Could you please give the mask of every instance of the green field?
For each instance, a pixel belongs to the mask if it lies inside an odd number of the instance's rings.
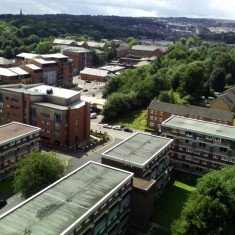
[[[109,123],[112,124],[125,126],[136,130],[145,130],[147,127],[147,109],[140,109],[121,116]]]
[[[157,199],[155,205],[154,222],[155,222],[160,225],[163,226],[170,228],[170,226],[173,221],[173,220],[178,218],[181,212],[182,208],[190,193],[191,192],[195,189],[196,179],[195,177],[185,174],[180,173],[174,176],[162,195]]]

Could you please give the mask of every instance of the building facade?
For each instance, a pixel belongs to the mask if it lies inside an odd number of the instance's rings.
[[[89,104],[81,100],[80,97],[81,92],[55,87],[44,85],[35,85],[27,86],[15,85],[14,87],[0,88],[0,122],[4,124],[15,121],[39,127],[42,129],[41,139],[42,143],[65,147],[70,146],[75,146],[88,138],[90,133],[90,108]]]
[[[160,130],[161,128],[161,123],[173,115],[177,115],[206,121],[229,125],[233,125],[233,122],[234,116],[233,112],[227,111],[216,110],[216,109],[202,107],[196,106],[191,105],[187,106],[162,102],[156,100],[152,100],[148,108],[147,119],[147,126],[155,130]]]
[[[93,53],[92,51],[85,48],[79,47],[67,47],[63,49],[63,54],[67,56],[71,59],[73,60],[73,69],[77,69],[79,71],[83,70],[85,67],[89,67],[89,68],[93,67]]]
[[[126,234],[127,224],[129,219],[130,207],[130,198],[132,186],[133,173],[128,172],[118,169],[93,162],[88,163],[77,169],[43,190],[36,194],[8,212],[0,216],[0,229],[2,235],[25,233],[29,234],[72,235],[102,235],[107,234],[111,235]],[[13,223],[15,226],[8,226]]]
[[[177,116],[173,116],[163,122],[161,128],[162,136],[174,139],[175,141],[171,153],[171,157],[174,169],[177,169],[190,172],[194,174],[201,175],[211,170],[217,170],[229,165],[233,165],[235,162],[235,127],[226,125],[219,124],[188,118]]]
[[[41,129],[39,128],[20,123],[16,122],[12,122],[5,125],[0,126],[0,175],[11,170],[15,168],[19,161],[23,158],[28,154],[34,150],[40,150],[40,139]]]

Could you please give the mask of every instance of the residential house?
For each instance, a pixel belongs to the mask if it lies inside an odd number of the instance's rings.
[[[211,108],[214,109],[222,110],[227,111],[234,112],[235,110],[235,86],[230,89],[226,91],[215,100],[211,102]]]

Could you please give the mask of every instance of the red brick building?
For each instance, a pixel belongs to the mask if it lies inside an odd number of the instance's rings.
[[[92,51],[82,47],[66,47],[63,51],[62,53],[67,56],[71,59],[73,60],[73,68],[79,70],[79,71],[84,69],[86,67],[92,67],[93,65],[93,53]]]
[[[74,146],[82,142],[88,138],[90,133],[90,108],[89,104],[81,100],[80,97],[81,92],[55,87],[44,85],[34,85],[29,86],[16,85],[9,87],[9,86],[0,89],[0,123],[4,124],[15,121],[39,127],[43,130],[41,136],[42,142],[59,146]]]
[[[134,45],[133,47],[132,45],[131,52],[129,52],[133,55],[141,57],[152,57],[156,56],[157,57],[162,56],[166,53],[167,47],[163,47],[148,45]]]
[[[81,80],[95,81],[102,82],[107,82],[107,81],[109,77],[113,76],[114,75],[110,72],[106,70],[97,69],[91,68],[85,68],[84,70],[80,71],[80,76]]]
[[[147,121],[147,126],[152,129],[159,130],[162,122],[169,118],[169,117],[173,115],[177,115],[192,118],[206,121],[211,122],[221,123],[222,124],[233,125],[234,114],[233,113],[228,111],[224,111],[208,108],[196,106],[191,105],[187,106],[180,105],[157,101],[158,100],[152,100],[148,108]]]

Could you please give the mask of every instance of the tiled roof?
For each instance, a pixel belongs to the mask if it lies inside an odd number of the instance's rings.
[[[230,122],[232,121],[234,116],[233,112],[217,110],[217,109],[208,108],[190,105],[186,106],[174,104],[152,100],[148,108],[148,109],[157,110],[164,112],[172,113],[173,114],[182,116],[193,115],[211,119],[220,120],[226,122]]]

